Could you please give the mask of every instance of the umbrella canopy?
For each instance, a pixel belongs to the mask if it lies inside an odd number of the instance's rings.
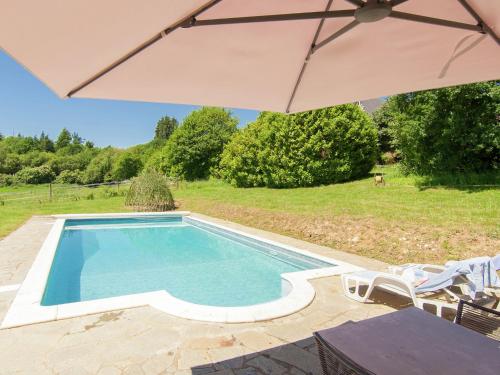
[[[232,0],[117,0],[25,1],[0,0],[0,46],[61,97],[97,98],[210,105],[288,112],[295,112],[399,93],[500,78],[500,1],[486,0]]]

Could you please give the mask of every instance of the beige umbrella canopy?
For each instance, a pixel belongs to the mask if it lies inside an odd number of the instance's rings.
[[[500,1],[496,0],[229,0],[72,0],[20,1],[0,0],[0,46],[46,84],[61,97],[97,98],[210,105],[288,112],[295,112],[392,94],[500,78]]]

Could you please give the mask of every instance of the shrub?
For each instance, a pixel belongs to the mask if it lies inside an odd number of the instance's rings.
[[[55,176],[51,169],[47,166],[41,166],[39,167],[27,167],[16,173],[15,177],[17,181],[28,184],[36,184],[47,183],[52,182],[55,178]]]
[[[128,179],[137,175],[142,167],[142,162],[139,156],[128,152],[125,152],[120,155],[115,162],[113,168],[112,175],[114,180],[119,181]]]
[[[23,166],[22,165],[21,159],[18,155],[14,154],[7,154],[4,158],[0,158],[0,173],[10,174],[14,174],[21,170]]]
[[[116,152],[115,150],[109,148],[105,149],[100,153],[93,159],[91,161],[84,172],[82,178],[82,182],[85,184],[101,183],[107,181],[111,181],[112,177],[111,173]]]
[[[57,155],[48,162],[48,164],[55,174],[59,174],[65,170],[74,171],[78,170],[82,171],[85,170],[97,153],[97,150],[93,149],[86,149],[80,153],[72,155]]]
[[[14,184],[15,182],[14,176],[7,174],[1,174],[0,172],[0,186],[10,186]]]
[[[175,204],[169,188],[167,178],[163,175],[153,170],[146,170],[139,176],[133,179],[125,200],[126,206],[132,207],[137,211],[163,211],[175,209]]]
[[[56,183],[67,184],[74,184],[79,183],[81,182],[82,174],[81,172],[77,170],[73,171],[67,170],[63,170],[56,178]]]
[[[500,129],[498,117],[500,110],[500,86],[498,82],[484,82],[473,84],[394,96],[389,99],[387,105],[391,107],[391,118],[389,122],[389,128],[395,144],[400,153],[402,166],[407,173],[430,174],[452,172],[479,172],[491,170],[498,170],[500,161]]]
[[[224,179],[237,186],[246,187],[254,186],[285,187],[312,186],[350,180],[367,175],[374,165],[377,154],[377,132],[370,118],[357,105],[349,104],[286,116],[282,114],[270,113],[262,113],[255,123],[242,130],[226,147],[222,156],[219,173]]]
[[[218,166],[221,154],[225,145],[236,131],[237,120],[231,116],[230,112],[220,108],[204,107],[199,110],[191,112],[184,120],[181,126],[175,130],[163,149],[161,153],[159,169],[168,175],[180,177],[189,180],[207,178],[213,168]]]

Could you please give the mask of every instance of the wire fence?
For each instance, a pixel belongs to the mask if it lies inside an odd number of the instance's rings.
[[[92,200],[102,198],[110,198],[118,196],[124,196],[127,192],[131,183],[130,179],[122,181],[118,181],[81,185],[75,184],[71,185],[67,184],[57,184],[33,185],[32,187],[24,186],[18,191],[14,191],[0,192],[0,206],[17,203],[20,204],[45,203],[64,201]],[[171,189],[176,190],[182,186],[182,182],[178,179],[174,178],[170,178],[168,182]]]
[[[0,205],[16,204],[23,204],[40,203],[64,201],[75,201],[84,199],[91,200],[98,198],[107,198],[124,195],[128,189],[130,181],[116,181],[103,183],[82,185],[53,184],[39,185],[35,185],[31,188],[23,187],[22,191],[12,191],[0,193]]]

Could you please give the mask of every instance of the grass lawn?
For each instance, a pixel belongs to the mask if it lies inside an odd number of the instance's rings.
[[[65,213],[93,213],[116,212],[123,212],[128,210],[124,205],[124,195],[113,196],[110,192],[116,191],[116,188],[73,189],[65,186],[61,186],[53,185],[54,197],[60,197],[64,191],[64,199],[55,199],[51,202],[48,201],[49,193],[49,189],[48,185],[35,185],[33,186],[24,186],[4,188],[0,188],[0,238],[4,237],[21,225],[33,215],[39,215]],[[125,192],[125,188],[121,188],[121,193]]]
[[[495,253],[500,250],[500,190],[494,187],[458,188],[447,187],[417,188],[417,179],[400,175],[396,168],[385,168],[386,186],[375,187],[372,178],[346,183],[312,188],[286,189],[269,189],[265,188],[237,189],[219,181],[205,181],[182,184],[173,194],[181,209],[194,211],[298,238],[392,263],[410,262],[442,262],[446,260]],[[80,199],[51,202],[6,201],[5,205],[0,207],[0,237],[6,235],[34,214],[98,212],[113,212],[126,211],[123,202],[123,196],[110,196],[109,189],[93,189],[93,199],[86,199],[85,191]],[[35,188],[47,192],[47,185]],[[0,189],[0,198],[7,189]],[[31,189],[26,187],[17,189],[22,191]]]

